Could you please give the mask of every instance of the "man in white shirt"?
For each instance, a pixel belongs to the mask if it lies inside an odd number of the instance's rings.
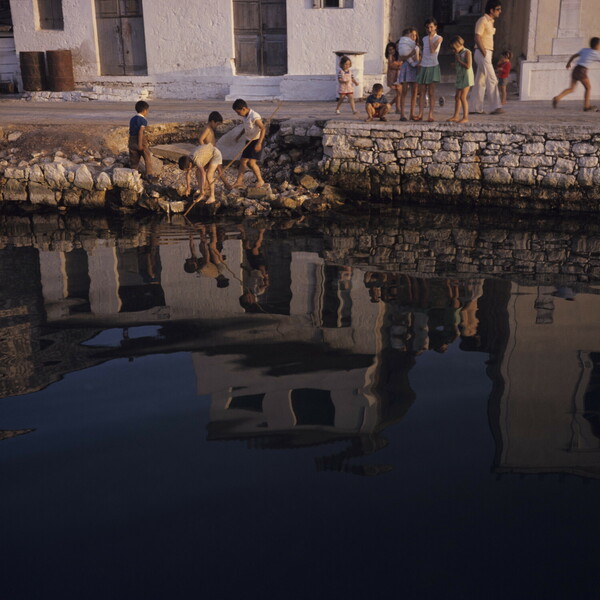
[[[483,114],[486,90],[491,103],[491,115],[503,114],[502,104],[498,87],[498,81],[493,64],[494,37],[496,30],[493,22],[500,16],[502,9],[501,3],[496,0],[489,0],[486,5],[485,13],[477,22],[475,26],[475,35],[476,49],[474,55],[474,59],[477,69],[473,91],[472,113]]]

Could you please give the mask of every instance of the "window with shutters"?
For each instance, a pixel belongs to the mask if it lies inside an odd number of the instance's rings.
[[[62,5],[62,0],[37,0],[38,16],[38,28],[42,30],[64,30],[64,25]]]

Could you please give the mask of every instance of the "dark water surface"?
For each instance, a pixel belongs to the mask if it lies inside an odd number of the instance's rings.
[[[0,598],[99,598],[597,598],[600,485],[600,225],[588,220],[519,218],[496,214],[464,215],[405,208],[380,215],[319,221],[190,223],[45,216],[3,218],[0,223]]]

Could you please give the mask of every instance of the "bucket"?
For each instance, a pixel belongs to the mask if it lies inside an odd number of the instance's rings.
[[[53,50],[46,52],[48,71],[49,89],[52,91],[73,91],[75,88],[71,50]]]
[[[47,82],[44,52],[29,51],[19,53],[20,65],[24,91],[42,91],[47,89]]]

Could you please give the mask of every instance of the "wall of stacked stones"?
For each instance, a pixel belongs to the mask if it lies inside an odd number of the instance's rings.
[[[600,198],[600,127],[478,125],[459,126],[445,123],[427,124],[354,123],[331,121],[325,125],[323,141],[324,152],[323,171],[332,184],[371,198],[392,199],[415,197],[429,200],[432,196],[455,204],[505,206],[509,207],[597,211]]]

